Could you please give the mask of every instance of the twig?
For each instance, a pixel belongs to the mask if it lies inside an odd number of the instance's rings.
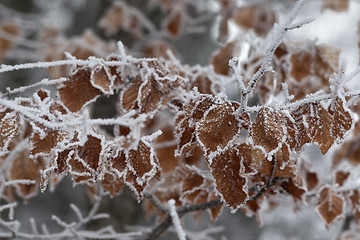
[[[268,190],[272,185],[276,179],[274,176],[276,170],[277,160],[276,162],[276,157],[277,156],[273,155],[272,160],[272,167],[270,175],[266,185],[259,190],[256,194],[251,196],[248,201],[252,201],[257,199],[258,198]]]
[[[156,196],[150,193],[146,192],[144,193],[144,197],[145,197],[151,201],[155,207],[159,209],[161,211],[166,214],[168,213],[168,210],[164,207]]]
[[[253,91],[259,79],[261,79],[264,74],[271,69],[271,65],[273,56],[276,50],[280,44],[286,33],[289,30],[297,28],[305,24],[310,22],[311,19],[307,19],[296,24],[292,24],[300,9],[304,3],[305,0],[298,0],[288,20],[284,25],[280,26],[275,26],[275,29],[273,33],[273,37],[271,42],[265,53],[265,56],[260,67],[256,73],[251,78],[247,87],[241,94],[241,98],[242,110],[247,106],[247,98],[249,94]]]
[[[221,205],[223,204],[220,199],[215,200],[211,201],[201,204],[188,205],[180,207],[176,210],[176,211],[179,217],[180,218],[186,214],[190,212],[198,211],[216,207]],[[171,214],[167,214],[166,218],[149,233],[144,237],[144,240],[154,240],[158,239],[158,237],[170,227],[172,223],[172,219],[170,215]]]

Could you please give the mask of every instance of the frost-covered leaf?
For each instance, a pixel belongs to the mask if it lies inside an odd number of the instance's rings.
[[[329,187],[325,187],[320,190],[320,191],[317,203],[316,210],[319,215],[324,222],[326,227],[329,228],[332,223],[341,218],[344,216],[345,202],[343,196],[342,196]]]
[[[112,88],[113,86],[113,78],[110,73],[110,69],[104,66],[96,66],[91,72],[91,82],[93,86],[99,89],[105,94],[113,94]]]
[[[203,117],[196,126],[196,136],[204,150],[208,154],[211,152],[221,151],[227,147],[229,143],[233,141],[237,137],[240,132],[241,128],[241,124],[235,115],[235,107],[229,102],[224,102],[219,104],[215,104],[205,113]]]
[[[128,111],[133,110],[137,110],[141,113],[150,113],[155,112],[161,108],[165,95],[161,84],[151,76],[146,79],[142,79],[141,75],[137,75],[133,82],[127,86],[124,90],[121,95],[121,106],[123,110]]]
[[[291,113],[292,116],[295,121],[298,130],[296,138],[297,139],[296,150],[299,151],[304,144],[308,143],[314,143],[318,144],[323,155],[327,152],[334,142],[334,138],[331,133],[332,131],[332,117],[329,113],[321,104],[317,102],[318,103],[309,103],[302,105]]]
[[[31,146],[30,150],[30,154],[34,157],[36,158],[38,156],[43,156],[50,153],[53,148],[59,143],[66,138],[67,134],[61,131],[57,130],[49,130],[47,129],[43,131],[46,135],[42,138],[39,133],[35,132],[34,131],[30,139]]]
[[[86,141],[83,146],[77,146],[75,151],[71,158],[67,162],[73,181],[80,183],[81,182],[88,182],[93,183],[97,181],[98,176],[100,155],[102,148],[101,139],[97,137],[89,135]]]
[[[16,154],[18,155],[13,159],[10,171],[10,180],[32,180],[37,183],[31,184],[16,184],[16,189],[19,196],[26,200],[36,195],[38,191],[38,184],[40,176],[40,171],[43,167],[43,163],[40,161],[34,161],[29,158],[29,151],[26,149]]]
[[[235,211],[240,207],[245,204],[248,198],[248,192],[247,179],[245,176],[245,167],[236,149],[229,149],[211,159],[210,167],[211,171],[211,174],[215,180],[216,190],[217,190],[228,207]]]
[[[276,20],[276,15],[274,11],[269,4],[256,4],[249,7],[245,7],[239,8],[234,11],[234,16],[233,18],[234,22],[246,30],[250,30],[251,28],[254,32],[260,36],[266,36],[267,34],[272,28]]]
[[[210,95],[200,95],[199,97],[191,100],[184,106],[184,110],[179,112],[176,117],[175,120],[176,127],[175,128],[176,132],[176,136],[178,144],[178,154],[188,153],[187,154],[191,153],[193,149],[197,146],[197,142],[195,133],[195,129],[196,123],[200,121],[203,117],[205,113],[210,107],[214,103],[215,99]]]
[[[13,140],[20,132],[21,131],[20,120],[19,115],[16,113],[4,108],[1,108],[0,111],[0,156],[7,154],[9,149],[9,145]]]
[[[261,167],[264,163],[265,162],[267,162],[266,157],[263,151],[259,148],[255,146],[253,146],[247,143],[243,143],[235,146],[233,148],[237,150],[237,153],[243,163],[245,167],[245,172],[248,173],[256,173]]]
[[[349,109],[341,98],[337,97],[332,103],[329,107],[328,110],[333,120],[331,123],[332,126],[331,131],[331,135],[335,138],[337,143],[341,143],[344,138],[352,127],[354,120],[351,113],[350,109]]]
[[[108,191],[112,197],[119,195],[125,184],[123,180],[124,179],[119,178],[118,176],[107,173],[104,176],[103,180],[101,182],[101,186],[102,186],[104,190]]]
[[[256,118],[252,124],[250,132],[250,136],[252,137],[254,144],[263,147],[268,153],[275,150],[280,148],[285,139],[284,140],[285,135],[285,131],[282,124],[282,115],[277,112],[273,109],[268,107],[262,107],[258,113]]]
[[[290,157],[290,151],[288,146],[285,142],[275,154],[276,166],[274,173],[274,177],[291,178],[292,178],[296,177],[297,173],[296,161]],[[265,158],[258,167],[258,172],[264,174],[264,175],[269,177],[272,171],[273,167],[273,163],[266,158]]]
[[[95,100],[99,96],[101,95],[101,90],[94,87],[90,80],[91,78],[91,69],[87,67],[83,67],[81,68],[77,68],[71,75],[58,89],[60,99],[64,104],[70,111],[75,112],[79,111],[91,102]]]
[[[127,169],[125,180],[126,184],[134,191],[136,195],[139,200],[143,198],[143,192],[151,180],[155,177],[160,173],[160,167],[157,158],[153,149],[148,145],[150,144],[143,141],[140,141],[138,145],[137,149],[131,149],[126,157],[128,171]]]

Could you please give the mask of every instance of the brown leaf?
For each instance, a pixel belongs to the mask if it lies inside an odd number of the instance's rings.
[[[68,162],[69,168],[70,166],[70,171],[72,175],[73,181],[78,182],[86,182],[95,183],[98,178],[98,171],[100,154],[102,149],[101,140],[97,137],[89,135],[86,141],[83,146],[77,146],[75,154]]]
[[[179,37],[179,36],[183,30],[184,25],[185,21],[184,14],[183,10],[180,8],[176,8],[172,10],[165,20],[164,25],[165,29],[166,29],[169,36],[170,37],[174,38]]]
[[[314,61],[314,71],[316,76],[320,77],[320,80],[321,78],[323,84],[327,85],[328,83],[329,78],[333,75],[333,73],[337,72],[339,67],[339,63],[340,49],[338,49],[332,46],[323,44],[324,45],[319,45],[315,46],[316,55]]]
[[[178,148],[179,154],[184,154],[182,153],[190,154],[195,147],[197,146],[197,142],[195,133],[195,129],[196,123],[200,121],[203,117],[205,113],[215,101],[213,97],[209,95],[200,95],[199,97],[191,100],[184,106],[184,110],[178,113],[175,120],[176,127],[175,128],[176,132],[176,136],[178,143]]]
[[[179,163],[180,160],[179,157],[175,157],[175,151],[177,147],[175,140],[174,131],[174,127],[170,125],[168,125],[161,128],[162,133],[155,141],[155,148],[156,154],[160,164],[162,171],[162,173],[166,173],[171,171],[175,169],[175,168]],[[168,143],[173,143],[174,144],[170,144]]]
[[[205,178],[201,173],[200,175],[200,171],[197,167],[186,165],[183,166],[178,168],[177,168],[175,173],[174,174],[174,181],[179,183],[181,187],[181,191],[182,193],[191,192],[194,190],[192,189],[197,189],[201,187],[205,182]]]
[[[2,37],[0,37],[0,59],[2,59],[6,54],[14,45],[14,43],[16,43],[15,39],[19,36],[20,32],[20,27],[17,23],[10,21],[5,21],[7,22],[2,22],[0,25],[0,32],[1,32],[9,36],[11,38],[10,39]]]
[[[299,82],[301,82],[304,78],[308,77],[311,73],[313,61],[313,57],[310,53],[305,51],[300,51],[302,52],[297,52],[292,54],[290,58],[291,67],[291,71],[290,74],[293,78]]]
[[[245,204],[248,198],[248,191],[247,180],[244,176],[245,172],[245,168],[243,163],[236,149],[229,149],[223,152],[212,159],[210,164],[211,174],[215,180],[216,185],[216,189],[222,197],[227,206],[231,208],[233,212],[235,211],[240,207]]]
[[[327,152],[334,142],[334,138],[331,134],[332,124],[333,119],[327,110],[318,103],[306,103],[291,113],[292,116],[295,121],[298,130],[297,135],[297,143],[296,150],[299,151],[304,144],[309,143],[317,143],[323,155]]]
[[[30,139],[30,154],[36,158],[38,156],[43,156],[50,153],[53,148],[59,143],[63,141],[67,136],[68,135],[64,132],[59,130],[50,130],[46,129],[45,132],[45,137],[41,138],[39,133],[35,132],[34,131]]]
[[[347,172],[340,170],[336,172],[335,175],[335,182],[340,186],[342,186],[346,181],[348,178],[350,174],[350,172]]]
[[[128,111],[133,110],[137,110],[141,113],[148,113],[155,112],[160,109],[163,103],[164,98],[165,94],[160,83],[156,80],[152,76],[147,79],[143,80],[141,75],[137,75],[133,82],[126,87],[122,93],[121,98],[121,105],[123,110]]]
[[[337,220],[343,217],[344,216],[344,212],[345,204],[343,197],[328,187],[325,187],[320,190],[319,197],[317,203],[316,210],[319,215],[324,222],[326,227],[329,228],[329,226]]]
[[[238,43],[240,41],[235,41],[229,42],[216,52],[215,53],[212,58],[212,64],[216,73],[225,75],[229,75],[232,71],[228,64],[230,59],[238,55],[240,51],[240,47]]]
[[[354,120],[353,118],[350,110],[346,105],[341,98],[337,97],[332,103],[329,107],[328,110],[334,121],[331,122],[332,126],[331,131],[331,135],[335,138],[337,143],[341,143],[344,138],[348,132],[352,127]]]
[[[34,184],[17,184],[16,189],[19,196],[26,200],[36,195],[38,191],[38,184],[40,176],[40,171],[43,167],[43,163],[40,161],[35,161],[31,160],[28,156],[29,152],[26,148],[25,150],[17,154],[13,160],[10,172],[10,180],[33,180],[37,182]]]
[[[349,0],[323,0],[323,9],[330,9],[339,12],[346,11],[349,7]]]
[[[110,71],[107,67],[103,66],[99,66],[92,70],[91,75],[91,83],[92,83],[94,87],[99,89],[105,94],[113,94],[113,90],[112,89],[113,85],[113,81],[111,75],[110,76]]]
[[[169,59],[169,54],[168,56],[167,51],[171,51],[174,56],[178,55],[177,54],[176,51],[172,46],[167,43],[163,41],[158,40],[146,45],[146,46],[144,50],[145,57],[150,58],[157,58],[162,57],[165,59]]]
[[[226,148],[230,142],[232,142],[237,137],[240,132],[241,128],[241,124],[235,115],[235,109],[231,103],[227,102],[222,102],[224,103],[214,105],[210,110],[205,113],[204,117],[200,120],[196,126],[196,135],[198,139],[206,154],[213,152],[220,151]]]
[[[354,213],[354,218],[356,223],[359,223],[360,219],[360,195],[359,190],[355,189],[355,191],[354,189],[349,197],[349,202],[351,205],[353,215]]]
[[[270,5],[262,4],[259,4],[248,7],[237,8],[234,12],[234,16],[233,18],[234,22],[246,30],[253,29],[256,34],[263,37],[267,35],[274,25],[276,19],[276,15]]]
[[[125,184],[123,180],[118,177],[108,173],[107,172],[104,176],[104,178],[101,183],[101,184],[103,188],[104,189],[109,192],[112,197],[119,195],[122,189]]]
[[[232,149],[236,149],[238,153],[237,152],[238,155],[241,159],[242,160],[245,167],[245,172],[248,173],[256,173],[261,167],[265,161],[267,162],[265,155],[260,149],[250,144],[244,143],[232,147],[234,148]]]
[[[14,112],[11,111],[4,108],[0,108],[0,156],[3,156],[7,154],[9,149],[9,145],[18,134],[20,134],[21,128],[19,115]]]
[[[118,30],[122,29],[129,32],[139,39],[143,35],[141,22],[138,18],[134,12],[133,8],[129,7],[129,6],[122,2],[117,2],[107,10],[104,16],[100,19],[99,26],[105,30],[106,35],[112,35],[117,34]]]
[[[303,196],[306,191],[300,186],[296,185],[292,179],[287,179],[289,180],[284,181],[281,183],[281,187],[295,199],[297,199],[301,201],[303,200]]]
[[[136,150],[134,149],[130,150],[126,158],[128,170],[126,175],[125,180],[129,187],[134,191],[136,195],[139,200],[143,198],[143,192],[149,183],[151,179],[153,179],[159,172],[160,174],[160,169],[157,158],[152,148],[142,141],[140,141]]]
[[[81,68],[77,68],[65,82],[58,88],[58,92],[61,100],[64,104],[70,111],[75,112],[79,111],[91,102],[95,100],[99,96],[101,95],[101,91],[93,86],[90,81],[91,77],[91,69],[87,67],[83,67]]]
[[[255,145],[262,146],[268,153],[278,148],[282,145],[284,141],[285,133],[282,123],[282,115],[271,108],[267,107],[262,107],[258,113],[258,114],[252,125],[250,132],[250,136],[251,136],[253,140]]]
[[[318,177],[316,173],[317,172],[312,172],[308,171],[307,173],[306,171],[305,179],[307,186],[307,190],[310,191],[314,190],[318,185],[319,181]]]
[[[288,178],[292,178],[296,177],[297,173],[296,161],[290,158],[290,154],[288,145],[286,143],[282,145],[282,147],[277,151],[276,156],[276,168],[274,173],[274,177]],[[273,168],[273,163],[267,159],[264,159],[258,169],[258,172],[264,174],[264,175],[269,177]]]

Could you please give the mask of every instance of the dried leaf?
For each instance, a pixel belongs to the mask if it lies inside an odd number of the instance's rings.
[[[7,35],[10,39],[0,36],[0,58],[1,60],[14,45],[14,43],[16,43],[15,39],[19,36],[20,32],[20,27],[17,23],[10,21],[6,21],[8,22],[2,22],[0,25],[0,32]]]
[[[108,9],[104,16],[100,19],[99,26],[105,30],[106,35],[113,35],[117,33],[121,29],[129,32],[138,38],[141,38],[143,34],[142,29],[142,25],[140,20],[134,12],[134,9],[122,2],[117,2]]]
[[[171,53],[175,56],[177,55],[176,52],[176,51],[172,46],[167,43],[163,41],[157,40],[159,41],[155,41],[147,45],[144,50],[145,57],[150,58],[157,58],[161,57],[168,60],[169,58],[169,54],[168,56],[167,51],[173,52]]]
[[[4,108],[1,108],[0,111],[0,156],[3,156],[7,154],[9,149],[9,145],[20,132],[22,130],[20,124],[20,119],[18,115],[14,112],[8,110]]]
[[[329,107],[328,110],[334,121],[331,122],[332,126],[331,131],[331,135],[335,138],[337,143],[341,143],[344,138],[352,127],[354,120],[351,112],[344,102],[341,98],[337,97],[332,103]]]
[[[297,126],[298,131],[297,134],[297,143],[296,150],[299,151],[304,144],[309,143],[317,143],[323,155],[327,152],[334,142],[334,138],[331,134],[332,128],[332,123],[333,119],[329,113],[326,109],[322,107],[320,103],[307,103],[294,110],[291,114]]]
[[[323,0],[323,9],[330,9],[339,12],[346,11],[349,7],[349,0]]]
[[[335,182],[340,186],[342,186],[346,181],[348,178],[350,174],[350,172],[347,172],[340,170],[336,172],[335,175]]]
[[[250,136],[251,136],[255,145],[262,146],[268,153],[275,150],[280,148],[284,141],[285,133],[282,123],[282,115],[271,108],[267,107],[262,107],[258,113],[258,114],[252,125],[250,132]]]
[[[170,37],[175,38],[179,36],[183,30],[184,24],[185,22],[184,13],[182,9],[183,8],[174,8],[167,17],[164,22],[164,27]]]
[[[310,171],[306,172],[305,179],[307,186],[307,188],[308,192],[313,190],[318,186],[319,180],[316,172],[308,172]]]
[[[38,184],[40,176],[40,171],[43,167],[43,163],[40,161],[35,161],[31,160],[28,156],[29,152],[26,148],[25,150],[17,154],[15,158],[13,159],[12,164],[10,171],[10,180],[33,180],[37,182],[33,184],[17,184],[16,189],[19,196],[26,200],[36,195],[38,191]]]
[[[233,18],[234,22],[246,30],[253,29],[255,33],[262,37],[266,36],[268,32],[272,29],[276,20],[276,15],[270,5],[262,4],[259,4],[248,7],[239,8],[234,11],[234,16]]]
[[[102,149],[101,140],[97,137],[89,135],[86,141],[83,146],[77,146],[76,150],[72,158],[69,160],[67,162],[74,182],[80,182],[95,183],[98,178],[99,164],[100,154]]]
[[[153,149],[146,143],[142,141],[140,141],[136,150],[134,149],[130,150],[126,158],[128,171],[125,177],[125,181],[128,186],[134,191],[136,195],[139,200],[143,198],[143,192],[149,183],[151,179],[153,179],[160,171],[158,160],[155,154]]]
[[[64,104],[70,111],[75,112],[79,111],[91,102],[95,100],[99,96],[101,95],[101,91],[93,86],[90,80],[91,78],[91,69],[87,67],[83,67],[81,68],[77,68],[71,75],[58,89],[60,99]]]
[[[112,197],[119,195],[122,189],[125,184],[123,180],[118,177],[108,173],[107,172],[104,176],[104,178],[101,183],[102,186],[104,190],[108,191]]]
[[[122,93],[121,98],[121,105],[123,110],[128,111],[133,110],[137,110],[141,113],[150,113],[158,111],[161,107],[164,99],[165,94],[160,83],[152,77],[147,78],[149,79],[143,79],[139,74],[133,81],[133,82],[127,86]]]
[[[227,147],[229,143],[233,141],[237,137],[240,132],[241,128],[241,124],[235,115],[235,108],[231,103],[227,102],[222,102],[224,103],[214,105],[205,113],[204,117],[200,120],[196,126],[196,136],[204,150],[207,154],[211,152],[221,151]]]
[[[210,167],[212,176],[215,180],[216,185],[216,189],[228,207],[235,211],[240,207],[245,204],[248,198],[248,191],[247,180],[245,176],[245,168],[243,162],[235,149],[229,149],[225,151],[211,159]]]
[[[297,199],[301,201],[303,200],[303,197],[306,192],[304,188],[295,184],[293,180],[291,179],[287,179],[289,180],[284,181],[281,183],[281,187],[295,199]]]
[[[319,215],[324,222],[326,227],[329,228],[332,223],[341,218],[344,216],[344,211],[345,205],[344,198],[333,190],[328,187],[325,187],[320,190],[319,197],[317,203],[316,210]]]
[[[211,95],[200,95],[199,97],[191,100],[184,106],[184,110],[178,113],[175,120],[176,127],[175,128],[176,132],[176,136],[178,143],[178,151],[177,155],[185,154],[190,154],[195,147],[197,146],[197,142],[195,132],[195,127],[197,123],[202,119],[205,113],[215,101]]]
[[[41,137],[39,133],[34,132],[30,139],[31,146],[30,153],[32,155],[36,158],[38,156],[42,155],[49,154],[52,149],[67,136],[66,135],[65,133],[58,130],[45,130],[46,134],[46,136],[42,138]]]
[[[92,70],[91,75],[91,82],[94,87],[99,89],[105,94],[113,94],[113,89],[112,91],[113,83],[113,79],[110,74],[110,70],[107,67],[103,66],[98,66],[94,69]]]
[[[216,52],[212,58],[212,64],[216,73],[225,75],[229,75],[232,71],[228,64],[229,60],[234,57],[238,55],[240,51],[240,47],[238,43],[240,41],[233,41],[228,43]]]
[[[168,125],[161,128],[162,133],[155,141],[155,148],[156,154],[160,164],[162,171],[162,173],[166,173],[171,171],[175,169],[175,168],[179,163],[180,159],[174,155],[177,147],[175,140],[174,131],[174,127],[170,125]]]

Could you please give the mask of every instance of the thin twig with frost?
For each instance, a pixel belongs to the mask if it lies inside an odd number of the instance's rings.
[[[265,73],[271,70],[271,65],[273,56],[276,50],[282,41],[287,31],[293,29],[297,28],[312,21],[314,19],[307,19],[296,24],[292,24],[305,1],[304,0],[297,1],[289,18],[285,24],[280,26],[276,25],[274,26],[274,30],[272,34],[272,40],[269,45],[265,53],[265,57],[263,59],[260,67],[256,73],[252,77],[249,82],[248,86],[244,90],[240,89],[241,93],[241,102],[242,106],[241,111],[247,106],[247,100],[248,96],[254,89],[258,80],[260,80]]]
[[[173,224],[175,228],[177,234],[179,238],[179,240],[186,240],[186,234],[182,228],[178,214],[176,210],[175,204],[175,200],[174,199],[170,199],[168,202],[169,210],[169,215],[171,216]]]

